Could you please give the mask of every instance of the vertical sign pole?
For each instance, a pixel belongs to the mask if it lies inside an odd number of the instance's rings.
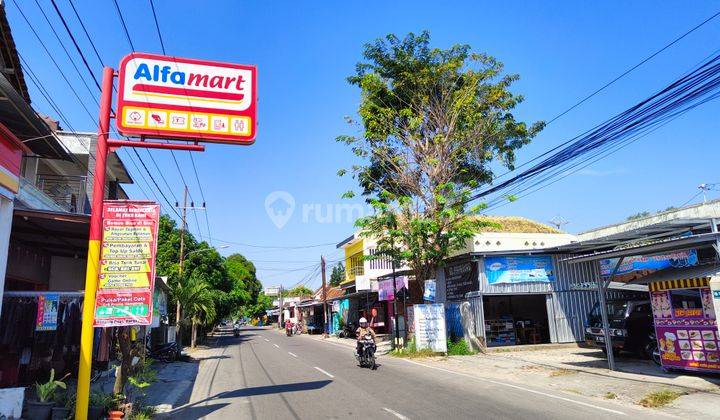
[[[325,259],[321,255],[322,287],[323,311],[324,320],[323,329],[323,337],[327,339],[329,329],[328,326],[327,296],[326,285],[326,270]]]
[[[103,72],[102,88],[100,101],[99,122],[99,128],[96,148],[93,187],[93,198],[91,214],[84,298],[81,333],[80,352],[75,419],[80,420],[87,420],[89,400],[90,381],[93,341],[93,324],[102,234],[102,215],[106,173],[106,163],[108,152],[107,144],[110,127],[114,70],[109,67],[104,67]]]

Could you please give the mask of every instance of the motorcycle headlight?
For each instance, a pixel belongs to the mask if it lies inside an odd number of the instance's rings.
[[[586,329],[585,327],[585,332],[589,334],[592,334],[592,328],[588,327]]]

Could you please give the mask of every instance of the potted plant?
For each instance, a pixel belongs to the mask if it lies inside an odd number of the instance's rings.
[[[51,369],[49,380],[43,384],[37,383],[35,385],[38,401],[28,401],[27,406],[27,417],[32,419],[45,420],[49,419],[51,415],[52,409],[55,404],[53,400],[54,395],[57,388],[66,389],[66,384],[61,381],[70,375],[68,374],[59,380],[55,380],[55,373],[54,369]]]
[[[110,398],[108,409],[108,420],[121,420],[124,415],[125,400],[125,396],[121,394],[117,394]]]
[[[52,408],[51,420],[64,420],[70,418],[71,414],[74,410],[75,402],[75,394],[66,393],[57,394],[55,400],[56,406]]]
[[[112,400],[112,396],[103,392],[95,391],[90,394],[89,399],[88,416],[88,420],[99,420],[105,412],[106,408],[110,405]]]

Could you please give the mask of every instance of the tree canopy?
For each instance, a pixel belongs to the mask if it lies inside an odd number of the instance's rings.
[[[378,239],[378,251],[412,267],[418,280],[434,277],[434,271],[452,251],[461,248],[477,229],[491,222],[473,217],[482,210],[483,204],[467,205],[472,190],[493,180],[493,162],[512,170],[516,151],[531,140],[544,127],[542,122],[530,124],[517,120],[512,112],[524,99],[509,89],[519,76],[504,73],[503,63],[488,55],[472,52],[469,45],[455,45],[447,49],[430,47],[430,34],[424,32],[418,35],[410,33],[403,39],[391,34],[366,45],[363,54],[365,60],[356,66],[356,73],[347,80],[361,89],[361,100],[358,112],[360,123],[347,119],[359,134],[339,136],[337,140],[348,145],[360,162],[338,172],[341,176],[349,172],[357,181],[366,199],[376,210],[375,214],[361,219],[357,223],[364,235]],[[345,197],[353,197],[353,192],[346,192]]]
[[[195,286],[196,290],[202,290],[203,297],[210,296],[214,317],[197,317],[198,322],[211,318],[218,319],[226,318],[243,306],[255,304],[262,287],[256,276],[255,265],[241,254],[233,254],[225,258],[214,248],[206,242],[198,242],[190,232],[186,231],[184,241],[184,253],[183,278],[181,283],[179,273],[180,249],[180,231],[175,221],[166,215],[160,217],[158,240],[158,249],[156,261],[157,275],[167,276],[171,287],[175,290],[182,284]],[[174,297],[171,303],[175,303]]]
[[[338,265],[333,266],[330,277],[329,285],[332,287],[340,286],[338,285],[345,280],[345,266],[341,263],[336,264]]]

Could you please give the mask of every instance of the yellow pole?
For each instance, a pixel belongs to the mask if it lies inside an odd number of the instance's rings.
[[[99,127],[95,158],[92,205],[91,212],[85,288],[81,330],[80,351],[75,416],[75,420],[87,420],[89,401],[93,340],[93,326],[96,294],[99,270],[99,263],[101,252],[103,203],[105,187],[106,163],[108,152],[108,139],[112,102],[112,91],[114,72],[113,68],[105,67],[103,71],[102,91],[100,100]]]

